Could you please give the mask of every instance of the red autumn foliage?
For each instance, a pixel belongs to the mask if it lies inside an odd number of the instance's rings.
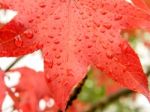
[[[0,97],[3,103],[2,97],[3,98],[5,97],[4,93],[8,92],[11,97],[15,102],[14,107],[15,108],[19,110],[20,108],[24,112],[30,111],[31,112],[35,112],[39,111],[39,102],[41,99],[50,98],[51,98],[49,91],[49,89],[46,81],[44,75],[44,73],[40,72],[36,72],[33,70],[25,67],[23,68],[19,68],[14,70],[8,71],[9,73],[18,72],[21,74],[21,77],[18,85],[15,86],[15,92],[12,92],[9,87],[6,90],[6,87],[3,81],[5,80],[3,79],[1,79],[0,82],[4,84],[2,86],[2,84],[0,85],[1,87]],[[15,93],[19,93],[19,97],[15,96]],[[4,76],[5,73],[3,72],[1,72],[1,76]]]
[[[134,4],[135,4],[141,8],[148,10],[150,10],[149,7],[150,9],[150,1],[148,0],[132,0]]]
[[[0,56],[18,56],[27,54],[39,49],[41,49],[44,58],[45,70],[45,74],[47,81],[50,95],[55,99],[57,106],[63,110],[65,109],[66,103],[73,88],[77,84],[84,78],[90,65],[96,66],[99,69],[106,73],[110,77],[125,87],[130,89],[141,93],[150,98],[148,87],[148,83],[145,74],[144,74],[138,57],[131,47],[129,46],[128,42],[121,38],[120,32],[124,29],[131,29],[140,28],[150,30],[150,15],[146,8],[141,7],[137,4],[136,6],[131,4],[124,0],[54,0],[21,0],[14,0],[11,3],[10,0],[0,0],[0,8],[14,10],[18,12],[18,15],[10,22],[1,27],[0,28],[0,50]],[[36,102],[34,97],[30,101],[31,104],[32,100]],[[34,92],[32,91],[27,94],[34,94]],[[36,88],[34,84],[33,91]],[[23,97],[27,96],[23,93]],[[27,84],[27,81],[22,84]]]
[[[4,74],[1,70],[0,72],[0,89],[1,87],[0,92],[0,106],[1,108],[5,95],[6,88],[5,85],[3,78],[4,78]]]

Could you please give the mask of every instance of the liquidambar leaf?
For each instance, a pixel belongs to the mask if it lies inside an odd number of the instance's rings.
[[[13,100],[14,102],[14,108],[18,110],[20,110],[20,109],[24,112],[28,111],[31,112],[35,112],[40,111],[39,106],[39,101],[42,99],[48,98],[50,99],[51,97],[49,92],[49,88],[46,81],[44,77],[44,73],[42,72],[36,72],[33,70],[29,68],[23,67],[24,68],[20,68],[9,71],[7,73],[9,72],[9,74],[12,73],[16,73],[14,72],[20,73],[21,76],[18,85],[17,85],[12,88],[15,88],[15,92],[11,92],[10,88],[6,88],[8,89],[3,91],[3,86],[2,89],[1,88],[0,93],[4,92],[2,93],[8,92],[8,93]],[[15,95],[17,92],[19,96],[16,97]],[[0,81],[2,81],[1,79]],[[2,98],[0,97],[1,98],[0,101]],[[5,88],[5,85],[4,86]]]
[[[87,72],[89,66],[93,65],[107,74],[114,80],[126,87],[132,90],[142,93],[149,98],[148,86],[146,77],[143,72],[139,59],[135,53],[129,45],[128,42],[122,39],[120,34],[123,29],[130,29],[139,28],[146,29],[150,30],[150,16],[148,12],[133,5],[124,0],[29,0],[14,0],[11,3],[10,0],[0,0],[1,7],[7,9],[11,9],[17,11],[18,15],[9,23],[4,26],[0,29],[0,38],[1,36],[0,45],[0,56],[16,56],[26,54],[35,50],[41,49],[44,57],[45,69],[46,76],[50,90],[50,92],[57,104],[63,111],[70,94],[73,87],[81,81]]]

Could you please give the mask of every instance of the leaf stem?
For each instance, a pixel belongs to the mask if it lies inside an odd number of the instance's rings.
[[[97,109],[101,109],[102,110],[108,106],[109,105],[116,101],[118,99],[124,96],[132,95],[130,94],[134,92],[126,89],[123,90],[122,90],[118,92],[117,93],[110,96],[102,100],[98,103],[94,105],[92,105],[90,109],[87,111],[85,112],[93,112]]]

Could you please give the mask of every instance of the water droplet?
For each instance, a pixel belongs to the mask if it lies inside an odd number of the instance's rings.
[[[113,18],[117,21],[122,19],[122,15],[115,15],[115,18]]]
[[[60,66],[61,64],[61,62],[57,62],[57,66]]]
[[[55,21],[56,20],[58,20],[62,17],[58,16],[54,16]]]
[[[108,70],[110,71],[108,72],[110,75],[114,73],[113,72],[112,68]]]
[[[26,30],[23,34],[23,36],[29,39],[32,39],[33,38],[33,34],[32,30]]]
[[[96,67],[102,71],[104,71],[104,67],[100,64],[97,64]]]
[[[108,23],[105,23],[103,26],[107,29],[111,29],[112,25]]]
[[[36,16],[37,19],[40,19],[40,16]]]
[[[73,73],[72,69],[67,69],[67,76],[73,77]]]
[[[82,15],[85,13],[81,11],[80,10],[79,14]]]
[[[80,53],[81,52],[80,48],[78,51],[77,49],[77,53]],[[75,52],[75,54],[76,54],[76,53]]]
[[[49,60],[44,60],[44,63],[49,67],[47,68],[52,68],[53,66],[53,62],[50,58]]]
[[[101,43],[101,44],[104,49],[107,49],[107,45],[105,43]]]
[[[55,39],[54,44],[59,44],[61,42],[57,40],[56,41]]]
[[[117,77],[113,77],[113,80],[116,82],[118,82],[118,78]]]
[[[87,48],[91,48],[93,46],[89,44],[87,47]]]
[[[87,14],[90,16],[92,16],[92,13],[90,12]]]
[[[66,0],[60,0],[60,2],[66,2]]]
[[[107,51],[106,54],[107,57],[111,59],[113,58],[113,56],[111,52],[109,51]]]
[[[15,37],[15,45],[18,47],[22,47],[23,43],[23,42],[20,35],[19,35]]]
[[[58,54],[54,56],[57,58],[58,60],[61,56]]]
[[[101,12],[102,15],[106,15],[107,13],[107,11],[103,10]]]
[[[47,74],[45,76],[47,82],[50,83],[52,81],[50,76],[51,75]]]
[[[30,18],[29,23],[31,23],[35,20],[31,19]]]
[[[39,43],[36,43],[36,48],[39,49],[43,48],[43,44]]]
[[[53,80],[58,80],[59,76],[59,74],[57,73],[53,75]],[[60,81],[60,80],[59,79],[59,81]]]
[[[60,80],[58,80],[58,83],[62,83],[62,81]]]
[[[95,27],[100,27],[101,21],[100,23],[100,19],[96,17],[95,19],[94,17],[93,23],[97,26]]]
[[[114,3],[114,8],[116,8],[117,7],[117,3]]]
[[[51,29],[56,30],[57,28],[55,26]]]
[[[126,52],[128,48],[128,45],[125,41],[123,42],[119,45],[122,51],[125,52]]]
[[[89,36],[85,35],[85,39],[89,39]]]
[[[42,2],[38,5],[42,8],[45,8],[46,6],[47,5],[43,2]]]
[[[52,39],[53,38],[55,37],[50,35],[48,37]]]
[[[123,69],[123,73],[125,73],[127,71],[127,67],[124,67]]]
[[[60,49],[60,53],[64,52],[62,51],[64,50]]]
[[[92,55],[90,54],[88,54],[88,57],[92,57]]]
[[[114,57],[114,61],[118,62],[119,61],[118,58]]]
[[[98,55],[101,54],[101,51],[96,51],[97,56]]]
[[[77,38],[77,39],[80,43],[82,40],[81,38]]]
[[[109,39],[109,42],[112,43],[115,41],[113,39]]]
[[[58,49],[54,48],[51,50],[55,51]]]
[[[70,84],[67,82],[65,82],[64,85],[66,87]]]

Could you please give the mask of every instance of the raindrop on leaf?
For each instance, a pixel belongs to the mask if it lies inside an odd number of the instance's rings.
[[[15,37],[15,45],[18,47],[22,47],[23,43],[23,42],[20,35],[19,35]]]
[[[32,39],[33,37],[33,32],[30,30],[26,30],[23,34],[23,36],[29,39]]]
[[[122,51],[122,52],[126,52],[128,47],[127,43],[125,41],[121,43],[119,44],[121,45],[119,45]]]
[[[112,25],[107,23],[103,25],[106,29],[111,29]]]
[[[42,8],[45,8],[46,6],[47,5],[43,2],[42,2],[38,5]]]
[[[115,20],[118,21],[116,20],[121,20],[122,19],[122,15],[115,15]]]
[[[106,55],[109,59],[112,59],[113,58],[113,54],[109,51],[108,52],[107,50]]]

